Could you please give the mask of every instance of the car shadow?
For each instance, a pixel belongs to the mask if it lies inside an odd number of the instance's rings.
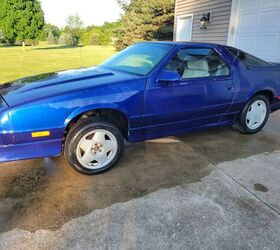
[[[46,47],[38,48],[34,48],[34,50],[55,50],[68,49],[72,49],[85,47],[83,45],[73,46],[63,45],[61,46],[56,46]]]

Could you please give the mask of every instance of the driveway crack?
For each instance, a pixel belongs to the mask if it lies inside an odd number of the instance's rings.
[[[220,168],[214,163],[206,157],[205,158],[206,160],[218,170],[222,172],[222,173],[228,177],[238,185],[261,202],[267,207],[273,211],[279,216],[280,216],[280,212],[278,211],[262,199],[258,196],[252,192],[243,185],[230,175],[224,171]]]

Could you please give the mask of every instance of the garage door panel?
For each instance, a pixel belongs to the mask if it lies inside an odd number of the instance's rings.
[[[280,52],[280,36],[278,36],[278,40],[276,48],[277,53],[278,52]]]
[[[260,5],[261,7],[263,0],[241,0],[240,3],[240,10],[245,11],[249,11],[247,10],[251,11],[255,9],[258,10]]]
[[[254,36],[244,35],[240,35],[238,40],[237,41],[236,47],[241,48],[243,48],[243,50],[250,51],[255,47],[255,38]]]
[[[257,20],[257,14],[255,13],[244,13],[240,15],[238,29],[239,32],[247,32],[253,30],[251,29],[255,29],[255,23]]]
[[[262,0],[262,5],[264,8],[268,8],[270,7],[274,8],[275,7],[279,7],[280,5],[280,0]]]
[[[264,30],[270,31],[268,32],[274,31],[278,29],[279,22],[278,21],[279,15],[279,11],[271,10],[267,11],[266,11],[259,14],[258,21],[258,29],[262,31],[266,31]]]
[[[276,46],[275,46],[277,41],[277,37],[273,36],[265,35],[261,35],[261,34],[257,37],[256,42],[255,51],[256,49],[259,53],[268,52],[272,52],[274,51]]]

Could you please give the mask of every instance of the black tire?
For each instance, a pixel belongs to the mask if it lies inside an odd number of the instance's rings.
[[[262,95],[258,95],[254,96],[249,100],[240,114],[238,118],[236,123],[236,127],[241,133],[248,134],[254,134],[260,131],[265,125],[268,119],[270,112],[270,104],[269,100],[266,96]],[[252,129],[248,127],[246,117],[248,112],[250,108],[253,103],[258,101],[258,100],[262,101],[265,103],[266,107],[266,115],[264,120],[257,128],[253,129]]]
[[[83,174],[88,175],[94,175],[102,173],[111,169],[117,162],[120,158],[123,152],[124,146],[124,139],[122,134],[118,128],[114,125],[100,118],[96,117],[97,118],[89,118],[78,123],[73,126],[70,130],[66,138],[64,152],[67,159],[69,163],[74,169]],[[96,129],[100,129],[108,131],[114,135],[117,142],[117,150],[116,154],[112,160],[105,166],[101,168],[97,169],[92,169],[84,167],[78,160],[76,150],[81,139],[88,133]]]

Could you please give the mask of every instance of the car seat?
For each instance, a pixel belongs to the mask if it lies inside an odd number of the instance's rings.
[[[206,77],[210,75],[209,72],[209,67],[208,62],[204,59],[200,59],[202,60],[194,60],[188,61],[188,65],[187,63],[188,68],[186,69],[185,70],[182,77],[185,78],[191,78]]]

